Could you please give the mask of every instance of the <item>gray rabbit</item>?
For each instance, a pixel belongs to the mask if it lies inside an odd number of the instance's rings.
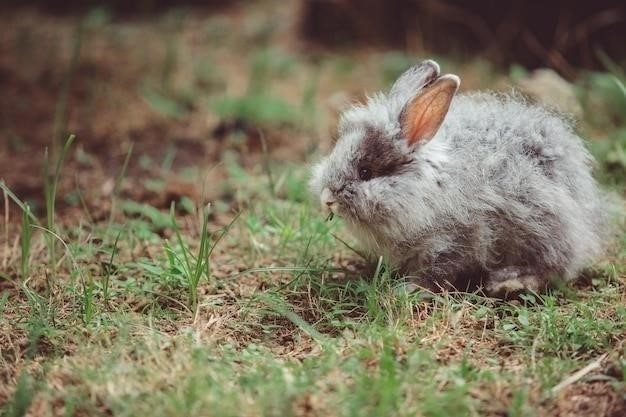
[[[513,292],[543,289],[555,278],[573,279],[593,260],[602,254],[605,247],[606,219],[602,194],[592,176],[593,159],[566,119],[544,108],[526,103],[521,97],[483,93],[456,95],[460,80],[456,75],[441,75],[437,62],[428,60],[414,66],[401,75],[388,93],[371,96],[365,105],[354,106],[343,113],[338,128],[339,137],[332,152],[313,168],[310,188],[324,208],[342,217],[352,232],[373,255],[383,255],[406,277],[408,288],[417,286],[432,290],[464,290],[480,286],[490,295],[505,297]]]

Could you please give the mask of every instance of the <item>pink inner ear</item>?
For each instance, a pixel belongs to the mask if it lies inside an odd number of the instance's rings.
[[[404,110],[402,125],[404,134],[409,145],[413,146],[419,143],[423,143],[432,139],[443,122],[448,111],[451,101],[459,86],[459,78],[453,75],[446,75],[438,79],[431,85],[414,97]]]

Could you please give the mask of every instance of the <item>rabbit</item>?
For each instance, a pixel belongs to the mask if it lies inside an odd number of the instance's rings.
[[[402,275],[409,290],[420,288],[432,291],[462,291],[478,288],[491,296],[504,298],[520,291],[542,292],[556,278],[572,280],[589,264],[604,253],[607,216],[603,207],[603,196],[592,174],[594,160],[566,117],[538,105],[528,103],[517,94],[475,93],[457,94],[460,78],[453,74],[440,75],[440,67],[434,60],[426,60],[410,68],[397,79],[387,94],[379,93],[368,98],[366,104],[350,107],[340,117],[337,140],[330,154],[313,166],[309,184],[311,192],[332,215],[337,214],[371,255],[382,256]]]

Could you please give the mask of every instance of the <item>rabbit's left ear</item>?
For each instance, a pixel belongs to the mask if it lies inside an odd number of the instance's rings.
[[[460,79],[455,75],[448,74],[440,77],[422,90],[406,105],[400,117],[400,122],[402,127],[403,135],[411,147],[419,143],[425,143],[433,138],[441,125],[448,111],[452,99],[460,84]]]

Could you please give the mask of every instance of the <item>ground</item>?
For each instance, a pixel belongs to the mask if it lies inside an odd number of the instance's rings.
[[[338,53],[315,49],[294,37],[297,9],[263,2],[219,10],[175,10],[151,16],[118,19],[97,8],[82,16],[51,16],[25,9],[0,16],[0,177],[2,181],[0,246],[0,409],[5,416],[86,415],[345,416],[349,415],[626,416],[626,236],[620,216],[616,216],[609,253],[573,284],[505,303],[476,294],[403,294],[385,268],[360,258],[357,245],[337,219],[327,222],[305,191],[309,164],[330,148],[337,114],[344,104],[384,87],[415,59],[413,54],[362,49]],[[610,68],[613,74],[590,74],[576,84],[587,113],[579,126],[599,159],[598,176],[618,201],[623,193],[624,111],[612,104],[623,72]],[[499,70],[480,60],[462,63],[438,56],[443,68],[461,75],[464,90],[483,88],[508,89],[523,69]]]

